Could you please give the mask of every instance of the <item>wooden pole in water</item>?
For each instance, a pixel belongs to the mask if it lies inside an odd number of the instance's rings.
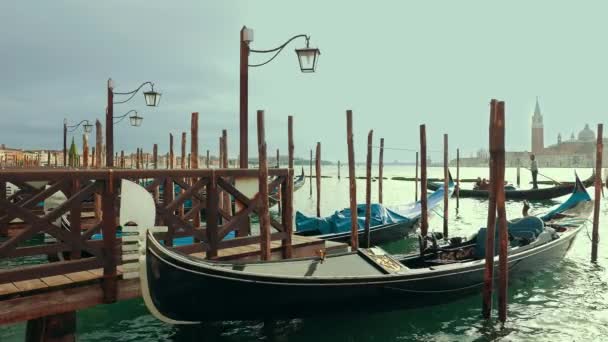
[[[199,113],[194,111],[191,115],[191,165],[192,169],[199,169],[199,163],[198,156],[199,158],[198,147],[198,121]],[[193,223],[194,227],[200,227],[201,223],[200,210],[197,210],[193,218]],[[199,201],[194,198],[192,199],[193,207],[198,205]],[[192,184],[198,181],[196,178],[192,179]]]
[[[227,134],[227,130],[223,128],[222,133],[222,145],[223,159],[221,167],[224,168],[229,168],[228,161],[228,151]],[[222,191],[223,195],[223,200],[224,210],[230,217],[232,213],[232,209],[230,197],[229,193],[226,191]]]
[[[366,200],[365,223],[365,239],[367,248],[370,248],[370,231],[371,209],[371,184],[372,162],[372,158],[373,130],[370,130],[368,134],[367,158],[366,167]]]
[[[103,136],[102,130],[102,126],[99,120],[96,120],[95,127],[96,125],[96,149],[95,154],[96,152],[95,161],[95,166],[96,168],[100,168],[102,164],[101,156],[102,152]]]
[[[89,154],[88,139],[87,134],[83,134],[83,166],[84,168],[88,168],[89,166]]]
[[[171,132],[169,135],[170,144],[169,159],[169,168],[172,169],[174,168],[174,142],[173,135]]]
[[[279,168],[280,164],[280,153],[278,147],[276,150],[276,167]]]
[[[182,132],[181,143],[181,163],[180,165],[181,169],[186,169],[186,148],[187,134],[186,132]]]
[[[264,118],[264,110],[257,110],[258,141],[259,161],[259,192],[261,203],[259,212],[260,228],[260,236],[261,260],[270,260],[271,256],[270,235],[270,222],[268,196],[268,177],[267,154],[265,137]]]
[[[382,204],[383,202],[383,165],[384,143],[384,138],[381,138],[380,141],[379,163],[379,168],[378,191],[378,195],[379,203]]]
[[[121,168],[125,168],[125,161],[124,150],[121,150],[120,164]]]
[[[316,150],[315,168],[316,176],[316,209],[317,217],[321,217],[320,209],[321,191],[321,143],[317,141]]]
[[[358,236],[357,204],[356,197],[356,187],[355,164],[353,137],[352,116],[352,111],[348,109],[346,113],[347,121],[347,138],[348,152],[349,174],[350,198],[351,220],[351,250],[357,250],[359,245]]]
[[[491,318],[492,304],[493,278],[494,270],[494,257],[496,214],[496,187],[495,162],[494,157],[491,153],[489,160],[489,171],[490,181],[486,235],[485,256],[484,282],[483,293],[482,314],[485,319]],[[489,148],[491,152],[495,150],[494,143],[495,145],[493,124],[495,120],[497,101],[493,98],[491,102],[489,132]]]
[[[459,197],[460,179],[459,175],[460,163],[459,152],[459,148],[457,149],[456,166],[456,207],[458,210],[459,206]]]
[[[294,166],[294,151],[293,130],[293,116],[289,115],[291,116],[288,116],[288,168],[293,170]]]
[[[139,148],[136,148],[135,158],[136,162],[136,169],[140,169],[140,159]]]
[[[340,181],[341,178],[340,172],[341,164],[340,166],[340,162],[338,159],[337,166],[337,176]]]
[[[206,153],[206,168],[210,168],[210,152],[207,148]]]
[[[520,159],[518,159],[518,163],[516,171],[516,178],[517,186],[519,189],[520,185],[520,167],[521,163]]]
[[[499,254],[499,292],[498,296],[499,316],[499,320],[504,323],[507,318],[507,311],[508,271],[508,254],[509,240],[505,204],[504,176],[505,174],[505,114],[505,105],[503,101],[497,103],[497,110],[495,119],[495,133],[496,143],[495,147],[496,151],[496,162],[495,166],[496,182],[495,186],[496,192],[496,201],[499,239],[500,243]]]
[[[427,168],[426,164],[427,160],[426,137],[426,128],[424,124],[420,126],[420,147],[421,169],[421,218],[420,222],[421,222],[420,228],[422,237],[422,250],[420,251],[422,255],[422,253],[426,247],[426,237],[428,233],[428,218],[427,187]]]
[[[418,176],[419,162],[419,152],[416,152],[415,172],[415,199],[416,203],[418,200],[418,180],[419,174]]]
[[[311,148],[310,153],[310,169],[309,173],[310,177],[309,188],[309,195],[312,199],[313,190],[312,183],[313,178],[312,178],[313,160],[313,152]]]
[[[443,200],[444,204],[443,223],[443,231],[444,239],[448,239],[448,213],[449,215],[448,206],[449,201],[448,194],[449,174],[448,167],[448,135],[444,134],[443,140],[444,146],[443,156],[444,162],[444,193]]]
[[[603,144],[603,124],[598,124],[597,134],[596,157],[596,173],[594,188],[595,186],[594,205],[593,223],[592,238],[592,252],[591,261],[596,263],[598,254],[599,230],[599,224],[600,204],[602,184],[601,173],[602,162]]]

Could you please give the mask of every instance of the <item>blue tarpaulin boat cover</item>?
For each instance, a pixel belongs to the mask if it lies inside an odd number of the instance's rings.
[[[336,212],[332,215],[324,218],[320,218],[313,216],[307,216],[298,211],[296,214],[296,232],[319,231],[321,235],[349,232],[350,230],[351,214],[350,207]],[[421,212],[421,201],[399,206],[393,208],[389,208],[381,204],[376,203],[371,205],[371,210],[370,227],[398,223],[414,223],[419,219]],[[428,196],[428,208],[431,210],[442,202],[444,190],[442,185],[439,189]],[[358,204],[357,209],[358,225],[360,230],[364,229],[365,217],[365,204]],[[450,179],[449,188],[449,197],[452,193],[454,188],[454,184]]]
[[[340,211],[336,211],[333,215],[324,218],[312,217],[307,216],[298,211],[296,214],[296,231],[300,232],[305,231],[318,231],[322,234],[340,233],[350,231],[351,227],[351,210],[348,208]],[[380,225],[399,223],[407,221],[411,219],[381,205],[376,203],[371,205],[370,227]],[[359,229],[364,229],[365,217],[366,204],[359,204],[357,208],[358,223]]]

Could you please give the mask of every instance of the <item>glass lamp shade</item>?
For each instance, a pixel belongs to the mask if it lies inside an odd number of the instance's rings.
[[[145,101],[147,106],[151,106],[155,107],[159,105],[161,94],[152,90],[151,91],[145,92],[144,93]]]
[[[91,133],[92,131],[92,129],[93,125],[87,122],[83,126],[85,134],[86,133]]]
[[[298,57],[300,68],[303,73],[308,73],[315,72],[317,63],[320,55],[320,50],[317,48],[313,48],[305,47],[307,48],[297,49],[295,51]]]
[[[143,121],[143,117],[137,115],[137,113],[129,117],[131,126],[137,127],[141,126],[141,125]]]

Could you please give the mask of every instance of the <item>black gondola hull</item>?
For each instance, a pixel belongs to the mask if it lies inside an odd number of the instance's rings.
[[[547,200],[560,197],[571,194],[575,187],[574,183],[546,188],[522,190],[505,190],[505,198],[515,200],[533,200],[538,201]],[[455,191],[454,194],[459,190],[459,197],[466,198],[468,197],[473,198],[488,198],[490,193],[486,190],[461,189]],[[428,182],[427,185],[427,189],[434,191],[438,189],[442,185],[438,183]],[[582,183],[587,187],[593,185],[594,180],[594,176],[592,176]]]
[[[147,253],[147,287],[156,309],[166,317],[173,320],[194,322],[236,319],[241,320],[314,316],[327,313],[387,311],[402,308],[417,307],[445,302],[479,290],[483,281],[484,264],[482,260],[470,262],[464,266],[441,270],[369,277],[358,278],[299,278],[271,277],[245,273],[237,274],[214,268],[211,263],[203,264],[183,258],[177,258],[149,238]],[[510,279],[531,271],[536,271],[563,258],[580,228],[576,228],[554,241],[509,257]]]

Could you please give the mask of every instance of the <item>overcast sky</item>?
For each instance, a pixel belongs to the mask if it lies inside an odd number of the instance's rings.
[[[189,131],[190,112],[200,112],[200,149],[216,152],[222,128],[228,129],[230,157],[236,157],[238,147],[239,31],[244,24],[255,30],[254,49],[271,49],[295,34],[306,33],[322,53],[316,74],[300,74],[294,49],[305,43],[297,40],[265,67],[250,69],[250,156],[256,156],[255,110],[266,109],[268,149],[287,149],[287,115],[294,114],[296,155],[304,157],[318,140],[323,143],[323,159],[346,161],[346,109],[353,109],[357,160],[363,161],[368,130],[374,129],[376,140],[384,136],[387,147],[415,149],[419,146],[418,125],[426,122],[429,150],[440,150],[443,133],[449,133],[451,158],[459,146],[466,156],[486,145],[490,98],[506,100],[507,132],[506,143],[509,150],[530,150],[530,121],[536,95],[540,97],[545,123],[545,145],[555,143],[559,131],[566,138],[589,123],[593,128],[607,116],[605,106],[608,54],[605,35],[608,30],[606,1],[569,2],[547,1],[307,1],[103,1],[4,1],[0,3],[0,53],[2,70],[0,78],[0,143],[23,148],[61,148],[63,117],[73,124],[83,119],[102,119],[105,110],[107,78],[114,78],[117,91],[128,91],[150,79],[163,94],[160,108],[146,108],[141,94],[127,104],[115,106],[115,115],[136,108],[145,118],[141,128],[131,128],[126,119],[115,127],[115,149],[133,150],[138,146],[150,151],[153,143],[158,143],[162,153],[168,149],[168,134]],[[386,160],[413,160],[414,152],[392,150],[385,153]],[[265,56],[251,55],[251,63],[263,61]],[[431,157],[439,159],[441,154],[433,151]]]

